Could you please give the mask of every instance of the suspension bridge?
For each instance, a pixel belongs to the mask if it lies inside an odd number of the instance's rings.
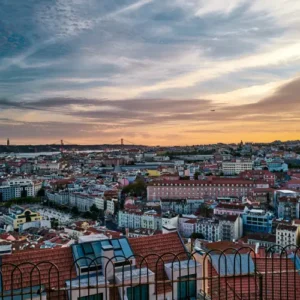
[[[106,142],[102,144],[94,144],[97,145],[119,145],[123,146],[128,145],[135,145],[135,143],[123,138],[120,138],[120,139],[110,142]],[[80,146],[80,144],[75,144],[77,143],[67,141],[63,139],[54,142],[49,144],[49,145],[53,145],[57,146],[58,145],[62,147],[65,146]]]

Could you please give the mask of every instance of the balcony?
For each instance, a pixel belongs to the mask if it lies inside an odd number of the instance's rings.
[[[122,240],[119,246],[114,241],[108,245],[102,241],[95,246],[102,247],[105,255],[92,257],[95,253],[72,260],[62,255],[61,264],[51,262],[51,258],[34,262],[29,250],[26,254],[27,260],[18,263],[2,262],[1,267],[1,284],[0,299],[56,299],[105,300],[166,299],[170,300],[185,299],[218,300],[237,299],[282,300],[299,299],[300,285],[300,257],[299,248],[291,245],[284,248],[276,245],[257,253],[251,248],[245,247],[235,250],[231,248],[222,251],[218,250],[211,250],[207,252],[197,248],[194,253],[166,253],[162,254],[150,253],[144,257],[126,252],[127,248],[126,240]],[[78,256],[78,247],[91,252],[92,250],[86,244],[74,247]],[[118,252],[118,255],[108,256],[120,250],[124,252],[123,256]],[[42,250],[41,253],[50,253],[54,250]],[[113,250],[111,245],[121,248]],[[78,263],[84,259],[84,270],[82,264]],[[64,250],[56,253],[59,254],[68,252]]]

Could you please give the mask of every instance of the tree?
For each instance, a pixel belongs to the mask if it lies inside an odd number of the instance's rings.
[[[95,221],[99,218],[98,217],[99,214],[95,212],[92,212],[91,215],[91,219]]]
[[[51,228],[56,229],[57,229],[59,224],[58,220],[53,218],[53,220],[52,218],[50,222],[51,224]]]
[[[71,213],[74,215],[79,215],[80,212],[79,211],[78,207],[74,206],[73,208],[72,206]]]
[[[91,219],[92,217],[92,213],[90,211],[86,211],[85,213],[84,211],[83,217],[87,219]]]
[[[204,237],[202,233],[197,233],[195,232],[191,234],[190,238],[193,239],[204,239]]]
[[[203,217],[211,217],[213,214],[213,210],[207,206],[207,205],[203,203],[203,204],[200,205],[196,213],[198,214],[196,215],[199,215]]]
[[[194,174],[194,179],[197,180],[198,180],[198,178],[200,174],[200,172],[196,171]]]
[[[8,201],[9,202],[5,202],[4,206],[7,208],[10,208],[12,206],[12,202]]]
[[[42,188],[37,192],[37,196],[40,197],[44,197],[45,195],[45,190],[46,189]]]
[[[91,216],[92,220],[97,220],[100,213],[100,208],[99,210],[95,204],[93,204],[90,208]]]
[[[145,182],[140,179],[137,179],[136,181],[130,184],[123,188],[122,193],[123,194],[130,194],[130,195],[138,197],[139,196],[145,196],[147,192],[147,187]]]
[[[95,204],[94,204],[90,207],[90,211],[98,214],[100,212],[100,208],[99,210]]]

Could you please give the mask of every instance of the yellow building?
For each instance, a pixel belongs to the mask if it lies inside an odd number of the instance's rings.
[[[147,170],[147,174],[148,173],[150,177],[159,177],[161,175],[160,171],[156,170]]]
[[[13,226],[14,229],[19,229],[19,225],[29,222],[37,221],[41,221],[42,220],[42,216],[37,212],[31,211],[30,209],[26,209],[20,206],[14,205],[16,206],[12,206],[9,210],[9,212],[7,215],[3,215],[3,219],[5,223],[5,224]]]

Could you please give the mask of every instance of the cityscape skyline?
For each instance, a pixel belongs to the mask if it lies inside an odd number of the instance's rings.
[[[263,1],[229,0],[224,1],[180,0],[116,0],[112,1],[80,0],[37,1],[0,0],[0,135],[3,139],[10,138],[11,144],[45,144],[64,139],[76,144],[103,144],[112,142],[122,137],[136,144],[165,146],[174,144],[179,145],[226,143],[237,143],[241,140],[267,143],[276,140],[299,140],[300,84],[299,70],[300,64],[299,21],[300,3],[293,0],[275,0],[271,6]]]
[[[206,146],[222,144],[227,145],[238,145],[242,144],[257,145],[267,145],[272,144],[278,142],[282,144],[291,143],[296,143],[300,140],[278,140],[280,139],[270,141],[262,142],[250,141],[244,140],[235,141],[224,143],[221,141],[214,143],[198,143],[182,145],[178,144],[161,145],[155,144],[140,144],[129,141],[122,138],[114,141],[94,143],[93,144],[83,143],[74,143],[71,141],[67,141],[61,140],[52,142],[36,143],[12,143],[9,137],[4,144],[0,142],[0,147],[6,147],[31,146],[60,146],[64,147],[75,146],[103,146],[107,145],[112,146],[116,145],[117,146],[129,146],[160,147],[164,148],[173,147],[181,147]]]

